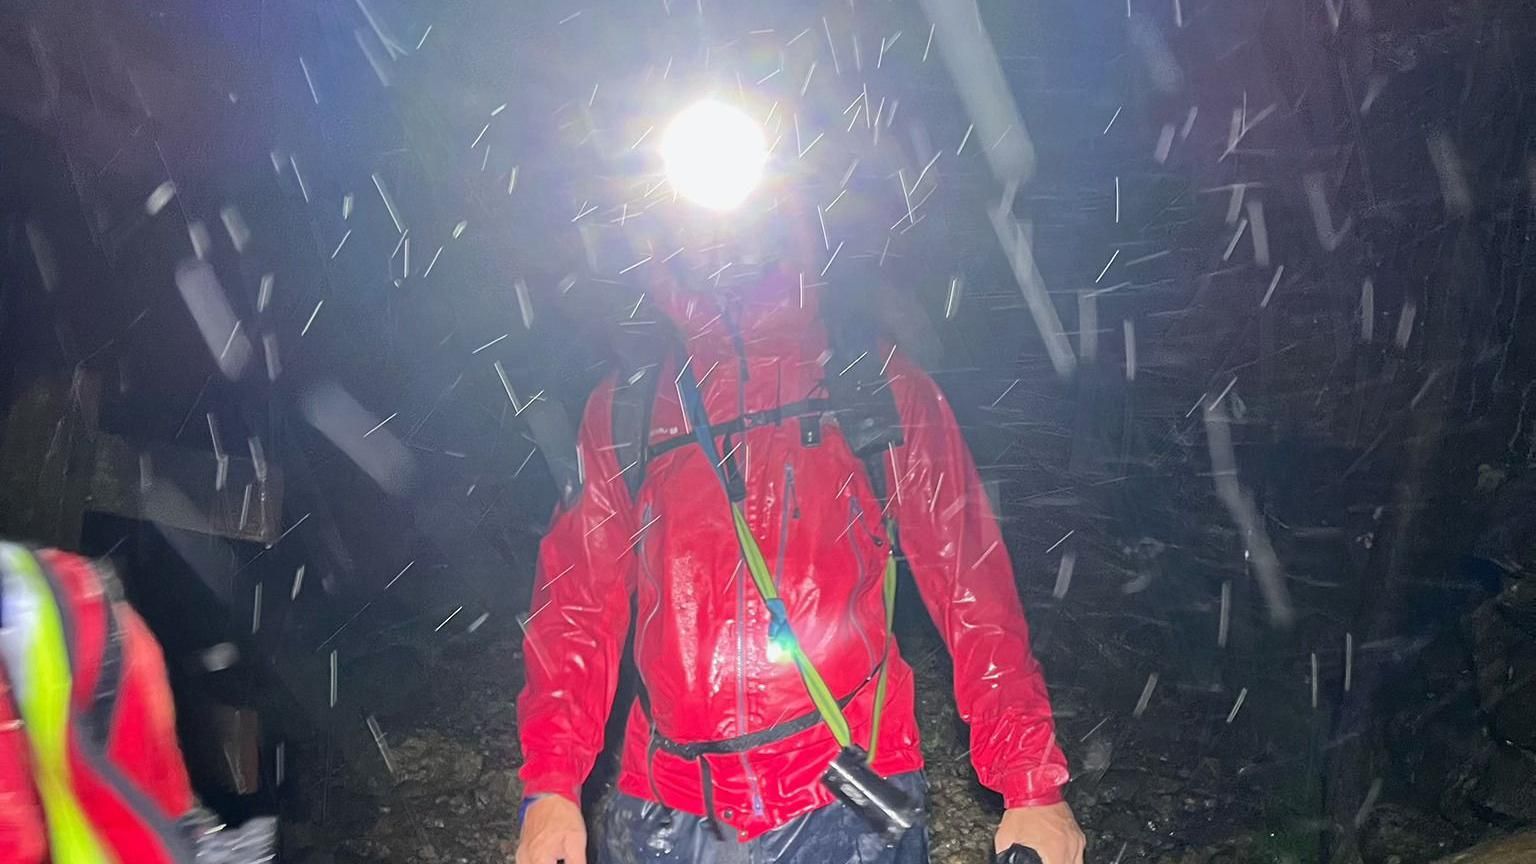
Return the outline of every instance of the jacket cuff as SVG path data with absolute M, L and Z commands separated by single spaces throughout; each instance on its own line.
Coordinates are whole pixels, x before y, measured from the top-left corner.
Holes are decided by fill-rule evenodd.
M 558 795 L 579 804 L 581 799 L 580 786 L 564 781 L 552 779 L 544 782 L 525 783 L 523 791 L 523 799 L 533 799 L 550 795 Z
M 522 795 L 526 800 L 546 795 L 559 795 L 579 804 L 581 800 L 582 777 L 576 776 L 571 769 L 575 767 L 561 764 L 567 760 L 557 759 L 552 762 L 543 760 L 527 760 L 520 772 L 520 779 L 522 783 Z
M 1048 806 L 1061 803 L 1064 799 L 1061 786 L 1044 793 L 1034 796 L 1005 796 L 1005 808 L 1011 809 Z
M 1007 809 L 1054 805 L 1063 801 L 1063 787 L 1070 777 L 1066 769 L 1054 764 L 1032 770 L 1020 772 L 1003 778 L 997 790 L 1003 795 Z

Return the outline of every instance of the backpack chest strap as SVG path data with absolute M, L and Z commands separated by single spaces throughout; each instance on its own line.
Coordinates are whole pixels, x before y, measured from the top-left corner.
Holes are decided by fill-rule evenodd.
M 776 406 L 772 409 L 750 413 L 722 423 L 710 424 L 710 430 L 717 437 L 736 436 L 748 430 L 764 426 L 779 425 L 786 421 L 796 419 L 807 420 L 818 418 L 832 411 L 832 403 L 826 399 L 808 399 Z M 649 444 L 645 454 L 651 459 L 697 442 L 696 435 L 684 434 Z M 809 444 L 816 442 L 801 442 Z

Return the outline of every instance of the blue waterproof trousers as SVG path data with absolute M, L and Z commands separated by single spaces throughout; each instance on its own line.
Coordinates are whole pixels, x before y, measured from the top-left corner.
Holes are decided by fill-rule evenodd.
M 670 810 L 661 805 L 627 795 L 614 794 L 601 817 L 597 864 L 929 864 L 927 826 L 914 826 L 894 848 L 886 846 L 881 835 L 873 831 L 861 815 L 839 802 L 807 814 L 744 843 L 727 832 L 720 837 L 702 817 Z M 921 772 L 892 776 L 891 781 L 919 800 L 926 801 L 927 785 Z

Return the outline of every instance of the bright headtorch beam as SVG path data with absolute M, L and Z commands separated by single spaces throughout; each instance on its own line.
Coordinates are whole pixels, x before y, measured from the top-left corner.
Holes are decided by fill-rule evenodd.
M 662 136 L 660 150 L 667 179 L 680 196 L 706 209 L 722 212 L 735 209 L 745 201 L 761 182 L 768 156 L 764 133 L 758 123 L 740 109 L 713 99 L 704 99 L 685 108 L 670 121 Z

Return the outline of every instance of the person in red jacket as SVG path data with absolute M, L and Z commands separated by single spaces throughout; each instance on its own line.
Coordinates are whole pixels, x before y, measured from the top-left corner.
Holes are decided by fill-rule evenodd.
M 254 864 L 272 860 L 274 821 L 256 818 L 238 830 L 225 830 L 197 804 L 177 741 L 173 700 L 159 645 L 143 621 L 121 598 L 111 574 L 88 559 L 55 550 L 37 550 L 0 541 L 0 861 L 15 864 Z
M 647 293 L 669 316 L 682 343 L 658 368 L 641 483 L 632 491 L 614 432 L 616 395 L 634 383 L 615 374 L 599 385 L 585 408 L 578 445 L 585 483 L 558 510 L 542 545 L 525 641 L 526 685 L 518 702 L 526 804 L 517 864 L 586 864 L 587 837 L 578 794 L 601 748 L 634 600 L 634 655 L 642 694 L 629 712 L 616 793 L 600 824 L 599 861 L 925 863 L 927 836 L 920 823 L 898 838 L 867 823 L 822 778 L 850 749 L 833 728 L 838 717 L 873 773 L 916 800 L 924 793 L 912 673 L 890 635 L 884 591 L 894 535 L 953 659 L 955 699 L 971 731 L 971 758 L 981 783 L 1002 794 L 1007 808 L 995 837 L 999 851 L 1018 843 L 1036 850 L 1047 864 L 1081 864 L 1084 839 L 1061 793 L 1068 773 L 999 526 L 957 422 L 936 383 L 887 344 L 884 376 L 899 416 L 902 440 L 882 456 L 886 484 L 873 477 L 817 395 L 827 393 L 829 339 L 801 270 L 780 262 L 736 265 L 736 280 L 712 280 L 685 267 L 660 268 Z M 802 658 L 838 702 L 829 712 L 813 698 Z M 756 582 L 752 558 L 766 570 L 772 597 Z

